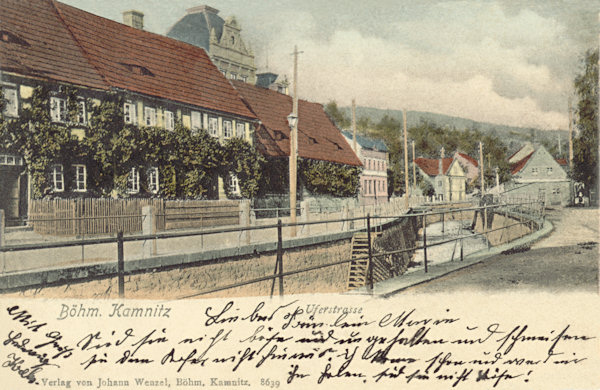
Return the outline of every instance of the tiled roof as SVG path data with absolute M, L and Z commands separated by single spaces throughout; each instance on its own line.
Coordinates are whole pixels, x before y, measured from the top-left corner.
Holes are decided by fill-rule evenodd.
M 239 95 L 220 72 L 212 63 L 203 49 L 176 40 L 127 26 L 52 0 L 0 0 L 2 15 L 0 30 L 6 29 L 22 37 L 30 45 L 0 43 L 2 70 L 22 64 L 15 72 L 27 75 L 31 74 L 51 79 L 89 87 L 122 89 L 164 99 L 254 119 L 255 117 L 242 101 Z
M 357 133 L 356 138 L 358 144 L 365 149 L 378 151 L 383 152 L 388 152 L 388 148 L 383 140 L 366 137 Z M 341 132 L 346 138 L 353 139 L 353 133 L 349 131 L 345 130 Z
M 527 162 L 531 157 L 534 153 L 535 152 L 531 152 L 531 153 L 521 160 L 511 166 L 511 174 L 515 175 L 516 174 L 521 171 Z
M 556 161 L 559 165 L 564 166 L 568 165 L 567 164 L 567 160 L 562 158 L 557 158 Z
M 81 48 L 77 44 L 70 32 L 62 22 L 53 4 L 47 0 L 0 0 L 0 66 L 3 71 L 14 72 L 22 75 L 45 78 L 49 80 L 83 85 L 94 88 L 106 89 L 109 87 L 101 75 L 87 59 Z
M 478 167 L 478 161 L 470 156 L 466 154 L 459 152 L 458 151 L 458 155 L 462 157 L 468 161 L 476 167 Z
M 429 176 L 434 176 L 439 175 L 439 163 L 440 159 L 434 159 L 424 158 L 420 157 L 415 159 L 415 162 L 419 168 Z M 444 158 L 442 162 L 442 166 L 443 174 L 447 172 L 454 158 Z
M 298 153 L 300 157 L 357 166 L 362 165 L 360 161 L 341 133 L 328 118 L 321 104 L 299 100 L 298 117 Z M 286 118 L 292 111 L 292 97 L 277 92 L 238 81 L 232 81 L 233 84 L 262 123 L 261 127 L 256 133 L 259 150 L 267 156 L 278 157 L 289 156 L 290 150 L 289 145 L 290 129 Z

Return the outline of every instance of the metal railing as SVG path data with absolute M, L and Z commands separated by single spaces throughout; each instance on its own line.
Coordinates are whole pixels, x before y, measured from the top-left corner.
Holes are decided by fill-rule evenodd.
M 314 270 L 352 262 L 363 259 L 368 259 L 367 285 L 372 292 L 374 282 L 373 275 L 373 259 L 423 249 L 424 253 L 424 271 L 428 273 L 428 263 L 427 248 L 455 241 L 461 241 L 460 259 L 463 260 L 463 241 L 467 236 L 461 235 L 435 242 L 427 242 L 427 217 L 440 216 L 443 233 L 446 214 L 460 214 L 461 221 L 465 212 L 482 212 L 484 232 L 468 235 L 468 237 L 481 236 L 488 237 L 490 233 L 521 225 L 528 225 L 529 231 L 533 229 L 534 219 L 543 218 L 544 207 L 538 202 L 528 202 L 526 203 L 497 204 L 457 209 L 440 209 L 433 211 L 414 212 L 400 215 L 369 215 L 358 217 L 291 223 L 284 223 L 279 219 L 276 224 L 253 226 L 206 229 L 195 231 L 175 232 L 125 236 L 121 231 L 114 237 L 79 239 L 79 240 L 0 246 L 0 253 L 6 253 L 32 250 L 81 246 L 93 245 L 113 243 L 117 243 L 117 273 L 119 289 L 119 297 L 124 297 L 124 281 L 125 271 L 124 242 L 130 242 L 210 235 L 232 232 L 240 233 L 257 230 L 277 229 L 276 267 L 273 274 L 210 289 L 189 295 L 178 297 L 182 299 L 208 294 L 270 280 L 272 280 L 271 295 L 273 294 L 275 282 L 279 279 L 279 294 L 284 295 L 283 283 L 284 277 Z M 369 245 L 367 256 L 344 259 L 284 272 L 283 253 L 283 228 L 321 224 L 341 223 L 348 224 L 364 220 L 364 228 L 350 229 L 354 232 L 367 231 Z M 423 229 L 422 240 L 423 244 L 392 251 L 373 253 L 371 232 L 379 230 L 387 223 L 400 221 L 405 218 L 420 218 Z M 490 211 L 495 212 L 504 207 L 504 215 L 518 218 L 518 222 L 495 229 L 487 229 L 487 219 Z M 537 223 L 538 230 L 542 224 Z M 491 243 L 487 240 L 489 249 Z

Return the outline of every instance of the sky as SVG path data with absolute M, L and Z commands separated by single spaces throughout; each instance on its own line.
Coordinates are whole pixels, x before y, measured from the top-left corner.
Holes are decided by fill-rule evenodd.
M 357 105 L 385 109 L 402 109 L 433 112 L 499 124 L 544 129 L 566 129 L 568 125 L 568 98 L 573 95 L 573 79 L 581 71 L 581 60 L 587 49 L 598 48 L 600 0 L 467 0 L 463 1 L 411 0 L 269 0 L 169 0 L 61 0 L 63 2 L 110 19 L 122 21 L 121 12 L 134 8 L 144 13 L 145 30 L 164 35 L 192 7 L 205 4 L 218 9 L 223 19 L 234 15 L 242 28 L 242 40 L 254 50 L 257 71 L 269 71 L 292 78 L 294 44 L 299 48 L 298 93 L 301 98 L 322 103 L 334 100 L 341 106 L 348 106 L 355 97 Z

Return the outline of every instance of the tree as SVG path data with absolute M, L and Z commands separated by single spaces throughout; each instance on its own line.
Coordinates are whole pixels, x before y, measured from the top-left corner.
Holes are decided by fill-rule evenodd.
M 574 85 L 578 100 L 576 110 L 576 123 L 579 134 L 573 141 L 574 157 L 573 155 L 574 165 L 573 178 L 585 184 L 588 189 L 596 187 L 598 182 L 597 170 L 598 168 L 598 49 L 588 51 L 582 61 L 583 68 L 583 72 L 575 78 Z
M 325 105 L 324 109 L 326 113 L 330 119 L 337 127 L 341 129 L 345 129 L 350 127 L 350 120 L 346 116 L 339 108 L 336 101 L 334 99 Z

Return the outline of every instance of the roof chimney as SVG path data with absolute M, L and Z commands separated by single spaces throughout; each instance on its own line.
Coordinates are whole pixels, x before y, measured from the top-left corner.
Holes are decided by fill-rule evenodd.
M 219 14 L 219 10 L 214 8 L 207 5 L 201 5 L 199 6 L 193 7 L 186 10 L 188 14 L 200 13 L 204 12 L 209 13 Z
M 123 23 L 131 27 L 133 27 L 142 30 L 143 28 L 143 21 L 144 15 L 142 12 L 135 10 L 130 10 L 122 13 L 123 17 Z

